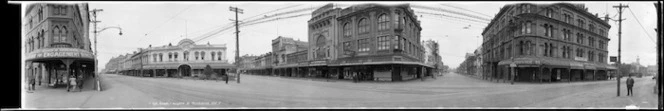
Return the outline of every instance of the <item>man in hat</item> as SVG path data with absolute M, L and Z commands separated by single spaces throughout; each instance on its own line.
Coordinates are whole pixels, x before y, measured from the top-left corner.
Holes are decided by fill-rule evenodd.
M 632 90 L 634 83 L 634 81 L 630 74 L 627 79 L 626 81 L 627 89 L 627 95 L 629 96 L 633 96 L 633 92 Z

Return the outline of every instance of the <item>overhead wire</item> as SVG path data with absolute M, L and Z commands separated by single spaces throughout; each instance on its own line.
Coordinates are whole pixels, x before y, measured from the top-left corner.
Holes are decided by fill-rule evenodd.
M 454 6 L 447 4 L 439 4 L 441 5 L 450 7 L 455 8 L 462 10 L 471 12 L 481 15 L 488 17 L 490 17 L 491 19 L 492 16 L 484 14 L 485 13 L 482 13 L 474 11 L 459 7 Z
M 461 12 L 454 11 L 446 9 L 435 7 L 431 7 L 419 5 L 412 5 L 411 4 L 412 8 L 419 9 L 417 8 L 422 9 L 431 10 L 435 11 L 444 12 L 448 13 L 455 14 L 468 17 L 480 20 L 489 21 L 491 21 L 491 19 L 477 16 Z
M 175 15 L 171 17 L 171 18 L 166 21 L 165 21 L 161 24 L 144 35 L 146 35 L 146 36 L 153 32 L 155 30 L 159 28 L 165 24 L 166 23 L 172 20 L 176 17 L 179 16 L 179 15 L 193 6 L 193 4 L 190 5 L 186 8 L 182 10 Z
M 306 15 L 309 15 L 310 13 L 284 17 L 278 17 L 281 16 L 285 16 L 291 14 L 300 12 L 309 11 L 314 9 L 316 9 L 312 7 L 310 8 L 306 8 L 293 10 L 286 12 L 284 12 L 273 14 L 269 16 L 265 15 L 263 18 L 259 18 L 251 20 L 248 20 L 239 24 L 240 27 L 242 27 L 254 25 L 268 22 L 275 21 L 281 19 L 285 19 L 299 17 Z M 227 27 L 217 30 L 211 32 L 211 33 L 203 35 L 199 37 L 197 37 L 198 39 L 194 41 L 200 41 L 208 38 L 216 34 L 227 30 L 234 27 L 230 26 L 232 27 Z M 284 8 L 279 8 L 282 9 L 286 9 Z M 273 12 L 275 11 L 270 11 Z M 272 18 L 274 19 L 269 19 Z M 269 20 L 264 20 L 267 19 Z M 263 20 L 265 21 L 260 21 Z
M 427 12 L 417 11 L 416 13 L 426 14 L 430 15 L 434 15 L 444 17 L 457 19 L 458 20 L 462 20 L 472 22 L 487 25 L 485 24 L 489 24 L 488 23 L 481 21 L 474 20 L 470 19 L 466 19 L 459 17 L 452 16 L 443 14 L 433 13 Z
M 628 8 L 629 11 L 630 9 L 631 15 L 633 15 L 634 18 L 642 29 L 644 31 L 645 35 L 649 36 L 647 37 L 652 41 L 650 42 L 656 43 L 650 35 L 651 34 L 648 34 L 646 30 L 640 22 L 631 9 L 632 8 Z

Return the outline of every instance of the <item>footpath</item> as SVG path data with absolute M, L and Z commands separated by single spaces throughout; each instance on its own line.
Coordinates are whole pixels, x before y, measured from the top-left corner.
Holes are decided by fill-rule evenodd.
M 647 77 L 642 78 L 635 78 L 635 84 L 633 90 L 634 96 L 627 96 L 627 89 L 625 83 L 625 79 L 621 79 L 620 96 L 617 96 L 617 85 L 615 84 L 615 80 L 594 90 L 590 90 L 571 94 L 570 95 L 557 98 L 544 102 L 527 106 L 525 107 L 555 107 L 559 108 L 572 107 L 597 108 L 607 108 L 628 109 L 632 108 L 643 109 L 649 109 L 657 107 L 657 94 L 653 93 L 653 89 L 655 84 L 655 80 Z
M 66 91 L 66 87 L 50 87 L 44 83 L 40 86 L 36 86 L 36 90 L 31 93 L 23 92 L 23 106 L 27 109 L 75 109 L 98 108 L 150 108 L 150 102 L 154 102 L 155 100 L 144 94 L 128 87 L 128 86 L 116 83 L 114 80 L 104 78 L 104 76 L 110 76 L 101 74 L 101 78 L 103 91 L 97 91 L 94 86 L 94 78 L 89 78 L 85 80 L 84 85 L 80 91 L 76 90 L 69 92 Z

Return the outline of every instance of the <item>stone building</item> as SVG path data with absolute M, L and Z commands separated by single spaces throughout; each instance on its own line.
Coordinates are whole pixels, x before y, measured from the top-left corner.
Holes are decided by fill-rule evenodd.
M 24 16 L 23 23 L 23 44 L 26 78 L 35 78 L 39 85 L 46 84 L 53 86 L 61 84 L 65 84 L 64 79 L 68 77 L 83 75 L 87 77 L 94 76 L 94 56 L 90 47 L 89 33 L 89 22 L 88 3 L 67 4 L 45 3 L 33 3 L 27 5 Z
M 608 71 L 615 70 L 616 68 L 605 63 L 608 55 L 607 44 L 609 40 L 607 33 L 611 26 L 606 21 L 601 19 L 597 14 L 591 14 L 583 4 L 558 3 L 550 4 L 539 4 L 521 3 L 519 4 L 510 4 L 502 7 L 498 13 L 483 32 L 482 54 L 484 71 L 490 78 L 507 80 L 526 81 L 569 81 L 592 80 L 603 80 L 607 79 Z M 514 74 L 510 73 L 514 70 Z
M 109 63 L 116 62 L 120 64 L 125 64 L 116 70 L 122 74 L 127 75 L 151 77 L 194 77 L 201 76 L 205 67 L 209 64 L 215 73 L 221 75 L 227 74 L 228 69 L 235 69 L 234 65 L 228 63 L 226 56 L 227 53 L 225 44 L 195 44 L 195 42 L 189 39 L 183 39 L 175 46 L 171 44 L 155 47 L 150 46 L 146 49 L 141 48 L 136 52 L 122 56 L 125 59 L 110 59 L 113 60 L 121 60 L 119 61 L 109 61 Z

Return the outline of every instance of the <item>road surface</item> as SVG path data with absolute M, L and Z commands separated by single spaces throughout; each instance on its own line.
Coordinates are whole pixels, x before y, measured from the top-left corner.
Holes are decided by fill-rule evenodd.
M 355 83 L 348 81 L 336 80 L 291 78 L 268 76 L 243 75 L 240 85 L 234 81 L 225 82 L 221 81 L 168 78 L 160 78 L 138 77 L 109 74 L 103 74 L 102 79 L 104 86 L 104 91 L 99 92 L 89 89 L 79 92 L 68 93 L 62 88 L 56 88 L 38 87 L 36 92 L 25 94 L 26 107 L 31 108 L 281 108 L 285 107 L 312 108 L 385 108 L 405 107 L 426 108 L 623 108 L 632 105 L 642 108 L 656 108 L 657 95 L 652 92 L 656 81 L 649 77 L 637 78 L 634 90 L 635 96 L 626 97 L 626 87 L 622 86 L 621 96 L 616 96 L 616 80 L 603 81 L 546 83 L 517 83 L 513 84 L 492 82 L 453 73 L 450 73 L 436 79 L 428 78 L 424 81 L 418 80 L 399 82 L 365 82 Z

